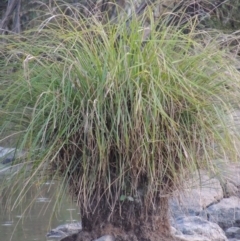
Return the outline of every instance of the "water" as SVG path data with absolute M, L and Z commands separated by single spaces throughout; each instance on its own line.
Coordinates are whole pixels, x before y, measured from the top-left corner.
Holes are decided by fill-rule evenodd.
M 26 194 L 20 205 L 19 205 L 11 211 L 11 208 L 18 196 L 20 189 L 15 193 L 11 195 L 11 199 L 7 199 L 7 197 L 0 192 L 0 241 L 33 241 L 60 240 L 58 239 L 47 239 L 46 235 L 48 231 L 60 225 L 80 220 L 78 209 L 74 203 L 72 203 L 69 197 L 65 196 L 60 200 L 55 191 L 58 185 L 58 182 L 47 181 L 43 184 L 33 183 Z M 0 176 L 2 175 L 1 171 L 8 166 L 0 164 Z M 56 205 L 56 201 L 59 201 L 60 204 Z M 0 178 L 0 186 L 3 179 Z M 20 186 L 24 184 L 20 182 Z

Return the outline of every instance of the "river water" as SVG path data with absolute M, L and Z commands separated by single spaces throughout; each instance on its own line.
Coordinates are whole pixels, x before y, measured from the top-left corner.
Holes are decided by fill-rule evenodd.
M 21 190 L 18 188 L 15 192 L 10 195 L 0 193 L 0 241 L 32 241 L 36 240 L 40 241 L 51 240 L 59 240 L 57 239 L 47 239 L 46 235 L 48 231 L 60 225 L 80 220 L 79 212 L 76 206 L 67 195 L 58 197 L 58 192 L 56 191 L 59 186 L 59 181 L 47 181 L 41 184 L 37 183 L 32 183 L 23 200 L 19 200 L 17 206 L 13 208 L 13 205 L 17 198 Z M 0 164 L 0 173 L 7 166 Z M 0 186 L 4 180 L 0 177 Z M 11 196 L 10 200 L 7 196 Z

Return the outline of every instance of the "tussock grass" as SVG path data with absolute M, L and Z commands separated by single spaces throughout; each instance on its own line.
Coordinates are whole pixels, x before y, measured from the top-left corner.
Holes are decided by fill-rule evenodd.
M 32 168 L 22 172 L 26 185 L 32 180 L 45 178 L 51 174 L 53 179 L 60 174 L 64 183 L 69 185 L 81 208 L 82 213 L 94 213 L 103 199 L 106 208 L 114 209 L 119 201 L 124 202 L 140 196 L 145 210 L 154 210 L 155 204 L 170 194 L 175 188 L 179 188 L 181 173 L 186 170 L 193 171 L 201 167 L 212 168 L 211 159 L 226 155 L 233 159 L 238 157 L 237 148 L 238 136 L 229 127 L 231 119 L 229 115 L 233 109 L 238 108 L 239 98 L 239 74 L 233 65 L 228 51 L 220 50 L 214 39 L 206 32 L 199 33 L 192 28 L 187 35 L 173 27 L 160 27 L 161 31 L 155 31 L 155 24 L 149 15 L 151 32 L 148 38 L 144 38 L 144 30 L 141 19 L 133 17 L 128 27 L 123 21 L 115 25 L 103 24 L 93 20 L 79 20 L 59 14 L 46 21 L 37 29 L 26 32 L 20 36 L 1 36 L 7 40 L 0 47 L 2 71 L 0 85 L 1 108 L 0 113 L 2 137 L 9 133 L 18 133 L 17 148 L 27 150 L 26 164 L 31 163 Z M 205 33 L 209 40 L 203 43 L 202 39 Z M 23 188 L 21 195 L 25 192 Z

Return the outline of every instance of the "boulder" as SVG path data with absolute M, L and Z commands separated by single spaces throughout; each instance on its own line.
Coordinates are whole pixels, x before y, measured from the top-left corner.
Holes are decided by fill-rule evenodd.
M 184 235 L 176 235 L 176 237 L 180 238 L 183 240 L 189 240 L 194 241 L 192 240 L 198 241 L 196 240 L 203 241 L 227 241 L 227 239 L 222 229 L 215 223 L 210 222 L 200 217 L 194 216 L 190 216 L 188 217 L 183 217 L 175 219 L 174 227 L 182 233 Z
M 1 147 L 0 145 L 0 163 L 3 164 L 10 164 L 17 158 L 21 158 L 25 156 L 26 154 L 26 152 L 17 150 L 18 149 L 13 148 L 9 148 Z
M 177 240 L 186 241 L 211 241 L 211 240 L 205 237 L 200 236 L 184 235 L 180 235 L 174 236 L 179 239 Z
M 215 176 L 216 177 L 220 180 L 221 184 L 224 184 L 229 183 L 235 186 L 236 187 L 240 187 L 240 164 L 238 163 L 231 162 L 228 160 L 219 159 L 217 160 L 213 160 L 213 161 Z M 235 195 L 234 193 L 233 195 Z
M 115 237 L 111 235 L 105 235 L 99 238 L 94 240 L 95 241 L 115 241 Z
M 233 196 L 239 196 L 239 190 L 237 186 L 231 182 L 227 180 L 226 179 L 225 184 L 224 182 L 222 186 L 223 190 L 224 196 L 226 198 Z
M 47 233 L 47 238 L 63 238 L 69 236 L 71 234 L 78 233 L 81 229 L 82 231 L 82 223 L 80 222 L 71 222 L 73 223 L 69 223 L 61 225 L 51 230 Z
M 231 227 L 239 227 L 240 225 L 240 200 L 238 197 L 232 196 L 231 197 L 222 199 L 220 202 L 207 208 L 203 213 L 205 213 L 209 221 L 217 223 L 219 226 L 225 230 Z
M 240 240 L 240 228 L 236 227 L 230 227 L 232 228 L 228 228 L 225 233 L 227 234 L 225 235 L 229 238 L 233 238 L 238 239 Z
M 184 184 L 183 190 L 178 194 L 174 195 L 170 202 L 170 210 L 172 217 L 187 216 L 194 216 L 199 214 L 203 210 L 207 207 L 217 202 L 223 198 L 223 192 L 222 188 L 218 179 L 209 177 L 206 172 L 200 170 L 200 175 L 196 173 L 193 176 L 193 177 L 186 182 Z
M 14 148 L 8 148 L 0 147 L 0 163 L 5 164 L 11 163 L 14 159 L 15 153 L 16 153 L 16 149 Z

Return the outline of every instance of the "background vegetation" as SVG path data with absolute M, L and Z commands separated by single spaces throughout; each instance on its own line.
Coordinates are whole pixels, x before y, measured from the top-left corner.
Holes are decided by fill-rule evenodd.
M 28 29 L 36 25 L 36 21 L 39 22 L 60 10 L 56 6 L 62 5 L 61 10 L 69 14 L 75 14 L 69 8 L 70 5 L 87 16 L 95 15 L 99 15 L 104 12 L 108 12 L 109 19 L 114 18 L 120 10 L 129 11 L 133 6 L 137 9 L 145 1 L 137 0 L 132 1 L 118 0 L 113 1 L 95 0 L 90 1 L 82 0 L 54 0 L 32 1 L 24 0 L 20 1 L 16 0 L 3 0 L 0 5 L 0 18 L 2 21 L 0 27 L 5 30 L 9 30 L 15 32 L 20 32 L 21 30 Z M 205 27 L 212 28 L 223 29 L 226 31 L 238 30 L 240 25 L 240 18 L 239 14 L 240 8 L 240 0 L 229 0 L 225 1 L 221 0 L 194 0 L 153 0 L 151 1 L 146 1 L 149 6 L 153 3 L 153 9 L 159 17 L 163 12 L 180 12 L 188 6 L 195 5 L 195 10 L 197 13 L 197 9 L 202 8 L 208 15 L 208 17 L 203 24 Z

